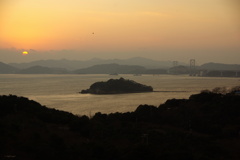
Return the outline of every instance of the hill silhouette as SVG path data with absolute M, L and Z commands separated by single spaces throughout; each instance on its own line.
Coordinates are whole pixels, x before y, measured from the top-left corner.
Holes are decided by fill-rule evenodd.
M 41 60 L 24 63 L 12 63 L 8 64 L 10 65 L 17 68 L 23 69 L 35 66 L 42 66 L 52 68 L 65 68 L 69 70 L 74 70 L 91 67 L 91 66 L 103 64 L 113 64 L 113 63 L 121 65 L 131 65 L 142 66 L 146 68 L 150 68 L 153 69 L 157 68 L 161 68 L 165 69 L 170 67 L 171 65 L 172 67 L 172 62 L 170 61 L 158 61 L 140 57 L 133 57 L 135 58 L 123 59 L 103 59 L 95 58 L 88 60 L 82 61 L 84 60 L 69 60 L 65 59 L 57 60 Z
M 127 80 L 123 78 L 119 78 L 121 79 L 109 79 L 108 81 L 104 82 L 97 82 L 91 85 L 89 89 L 85 90 L 82 90 L 81 93 L 101 94 L 115 94 L 128 93 L 132 93 L 149 92 L 153 92 L 153 88 L 151 86 L 147 86 L 136 82 L 131 80 Z
M 240 145 L 239 133 L 240 127 L 240 100 L 239 96 L 240 86 L 227 93 L 220 93 L 225 90 L 218 88 L 212 91 L 204 91 L 199 94 L 193 95 L 188 99 L 175 99 L 169 100 L 158 107 L 149 105 L 140 105 L 134 112 L 104 114 L 99 112 L 92 117 L 82 116 L 76 116 L 70 113 L 45 107 L 36 102 L 23 97 L 18 97 L 14 95 L 0 96 L 0 159 L 17 159 L 21 160 L 32 159 L 67 159 L 71 160 L 80 159 L 93 160 L 100 159 L 109 160 L 116 159 L 120 160 L 145 159 L 159 160 L 157 159 L 172 160 L 187 159 L 195 160 L 206 159 L 217 160 L 221 159 L 238 160 L 240 157 L 239 149 Z
M 32 67 L 31 67 L 24 69 L 19 70 L 15 73 L 20 74 L 66 74 L 70 72 L 65 69 L 61 68 L 52 68 L 40 66 L 34 66 Z
M 114 73 L 123 74 L 128 74 L 141 73 L 145 71 L 145 68 L 141 66 L 128 65 L 110 64 L 102 64 L 100 65 L 95 65 L 88 68 L 85 68 L 74 71 L 74 73 L 81 74 L 110 74 Z
M 19 69 L 16 68 L 1 62 L 0 63 L 0 74 L 10 74 L 14 73 Z
M 199 67 L 203 69 L 214 70 L 240 70 L 240 65 L 238 64 L 230 64 L 214 63 L 206 63 L 202 65 Z

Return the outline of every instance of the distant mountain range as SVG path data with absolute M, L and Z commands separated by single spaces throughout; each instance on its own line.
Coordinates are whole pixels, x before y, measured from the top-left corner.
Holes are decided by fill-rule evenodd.
M 167 74 L 167 69 L 148 69 L 142 66 L 134 65 L 121 65 L 117 64 L 113 63 L 115 64 L 109 64 L 95 65 L 91 67 L 81 69 L 73 71 L 75 72 L 73 73 L 80 74 L 116 74 Z
M 189 68 L 187 64 L 173 67 L 171 61 L 156 61 L 139 57 L 135 57 L 137 58 L 132 58 L 123 60 L 115 59 L 111 60 L 93 59 L 86 61 L 80 61 L 64 60 L 66 59 L 60 60 L 43 60 L 35 61 L 27 63 L 13 63 L 7 64 L 0 62 L 0 74 L 60 74 L 68 74 L 72 73 L 79 74 L 168 74 L 166 73 L 175 74 L 188 74 L 188 68 Z M 223 71 L 224 70 L 240 71 L 240 65 L 236 64 L 229 64 L 211 63 L 207 63 L 196 67 L 199 69 L 206 70 L 210 71 L 215 70 Z
M 27 69 L 22 69 L 17 71 L 16 74 L 68 74 L 69 72 L 68 70 L 61 68 L 52 68 L 40 66 L 32 66 L 34 67 L 25 68 Z
M 144 67 L 135 65 L 128 65 L 110 64 L 104 64 L 100 65 L 95 65 L 91 67 L 86 68 L 77 70 L 75 71 L 74 72 L 78 74 L 89 74 L 87 73 L 94 74 L 132 74 L 142 72 L 146 70 Z
M 10 65 L 8 65 L 4 63 L 0 62 L 0 73 L 3 74 L 7 74 L 16 73 L 19 69 L 16 68 Z
M 24 69 L 35 66 L 42 66 L 52 68 L 63 68 L 73 71 L 71 70 L 75 70 L 90 67 L 95 65 L 106 64 L 113 64 L 113 63 L 121 65 L 135 65 L 142 66 L 146 68 L 152 69 L 157 68 L 168 68 L 172 66 L 172 61 L 158 61 L 140 57 L 134 57 L 136 58 L 124 59 L 109 59 L 107 60 L 95 58 L 90 60 L 85 61 L 69 60 L 64 59 L 60 60 L 42 60 L 25 63 L 10 63 L 9 65 L 20 69 Z
M 213 63 L 206 63 L 202 65 L 201 64 L 200 68 L 210 70 L 236 70 L 240 71 L 240 65 L 238 64 L 229 64 Z
M 13 67 L 7 64 L 0 62 L 0 74 L 66 74 L 70 73 L 69 71 L 63 68 L 52 68 L 41 66 L 35 66 L 24 69 L 20 69 L 15 67 Z

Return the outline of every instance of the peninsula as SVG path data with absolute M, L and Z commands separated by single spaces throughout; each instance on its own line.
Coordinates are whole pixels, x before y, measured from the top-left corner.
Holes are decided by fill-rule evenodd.
M 106 82 L 97 82 L 91 85 L 89 89 L 83 90 L 79 93 L 86 94 L 86 93 L 97 94 L 113 94 L 130 93 L 134 93 L 149 92 L 153 92 L 153 88 L 151 86 L 147 86 L 136 82 L 131 80 L 127 80 L 123 78 L 119 78 L 121 79 L 110 79 Z

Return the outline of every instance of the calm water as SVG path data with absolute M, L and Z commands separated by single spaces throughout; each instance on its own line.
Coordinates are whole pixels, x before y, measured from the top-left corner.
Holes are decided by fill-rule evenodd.
M 168 99 L 177 98 L 188 98 L 191 94 L 195 94 L 205 89 L 212 89 L 216 87 L 231 87 L 240 85 L 239 78 L 224 78 L 190 77 L 187 75 L 175 76 L 177 75 L 158 75 L 160 76 L 146 75 L 139 76 L 127 75 L 114 76 L 104 75 L 10 75 L 0 74 L 0 95 L 7 94 L 5 95 L 12 94 L 27 97 L 40 103 L 48 107 L 71 112 L 80 115 L 92 115 L 97 112 L 108 113 L 133 111 L 141 104 L 148 104 L 158 106 L 163 103 Z M 82 89 L 87 89 L 93 83 L 99 81 L 105 81 L 111 78 L 118 78 L 120 77 L 130 79 L 143 84 L 150 85 L 154 88 L 155 91 L 173 91 L 171 92 L 163 92 L 141 93 L 110 95 L 101 95 L 79 94 Z M 183 91 L 185 92 L 178 92 Z

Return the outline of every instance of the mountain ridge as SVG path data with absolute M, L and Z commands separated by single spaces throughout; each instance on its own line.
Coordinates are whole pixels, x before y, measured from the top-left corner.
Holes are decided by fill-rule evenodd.
M 52 59 L 48 60 L 42 60 L 34 61 L 26 63 L 9 63 L 9 65 L 10 65 L 17 68 L 24 69 L 34 66 L 38 65 L 41 66 L 53 68 L 65 68 L 69 70 L 75 70 L 83 68 L 90 67 L 94 65 L 105 64 L 115 63 L 121 65 L 139 65 L 144 67 L 153 69 L 156 68 L 168 68 L 172 66 L 172 62 L 170 61 L 158 61 L 140 57 L 132 57 L 134 58 L 124 59 L 105 59 L 95 58 L 88 60 L 83 61 L 81 60 L 69 60 L 65 59 L 55 60 Z
M 206 63 L 200 66 L 200 68 L 211 70 L 240 70 L 240 64 L 226 64 L 220 63 L 208 62 L 210 63 Z
M 141 57 L 135 57 L 127 59 L 107 59 L 95 58 L 88 60 L 83 61 L 79 60 L 70 60 L 66 59 L 54 60 L 55 59 L 33 61 L 26 63 L 11 63 L 7 64 L 0 61 L 0 74 L 12 74 L 16 73 L 20 74 L 23 73 L 30 74 L 28 73 L 34 74 L 34 68 L 38 74 L 65 74 L 69 73 L 92 74 L 96 73 L 97 74 L 111 74 L 115 73 L 124 74 L 165 74 L 169 73 L 178 74 L 184 74 L 182 73 L 188 74 L 189 65 L 179 62 L 178 66 L 174 66 L 172 61 L 161 61 L 153 60 Z M 212 71 L 240 71 L 240 64 L 230 64 L 216 63 L 210 62 L 195 67 L 199 70 Z M 186 68 L 184 71 L 179 68 L 181 66 Z M 42 72 L 38 69 L 42 67 Z M 109 68 L 103 67 L 109 65 Z M 37 69 L 36 66 L 40 66 Z
M 102 64 L 96 65 L 89 67 L 81 69 L 75 70 L 74 73 L 81 74 L 116 74 L 132 74 L 145 71 L 146 70 L 143 66 L 131 65 L 121 65 L 114 63 L 110 64 Z
M 17 71 L 16 74 L 67 74 L 70 72 L 63 68 L 52 68 L 41 66 L 33 66 L 25 69 L 22 69 Z
M 6 64 L 2 62 L 0 62 L 0 74 L 8 74 L 15 73 L 18 69 L 10 65 Z

